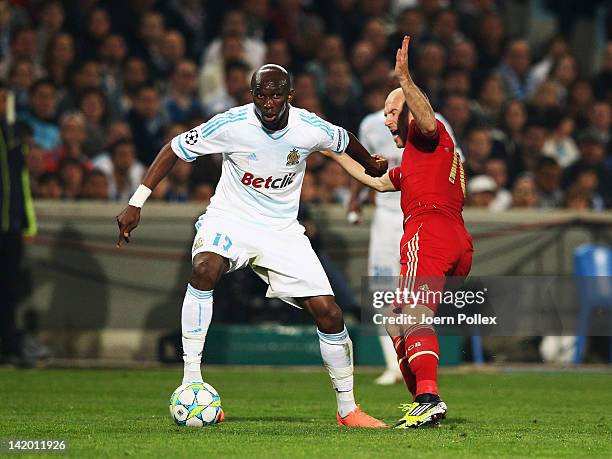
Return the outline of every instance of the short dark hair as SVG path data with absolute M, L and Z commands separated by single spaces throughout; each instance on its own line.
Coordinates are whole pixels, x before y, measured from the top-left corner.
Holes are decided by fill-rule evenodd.
M 232 70 L 239 70 L 244 71 L 247 75 L 250 70 L 250 66 L 245 62 L 241 60 L 231 60 L 227 62 L 226 61 L 224 68 L 224 73 L 226 78 Z
M 134 139 L 124 137 L 119 139 L 112 144 L 109 148 L 111 157 L 115 155 L 118 149 L 122 146 L 126 145 L 130 145 L 134 147 L 135 149 L 135 144 L 133 140 Z
M 51 78 L 46 77 L 36 80 L 31 86 L 29 91 L 30 95 L 33 95 L 40 87 L 47 86 L 51 86 L 54 90 L 58 89 L 55 83 Z
M 536 163 L 535 170 L 537 172 L 547 167 L 560 167 L 558 162 L 557 161 L 557 160 L 552 157 L 548 156 L 540 156 Z

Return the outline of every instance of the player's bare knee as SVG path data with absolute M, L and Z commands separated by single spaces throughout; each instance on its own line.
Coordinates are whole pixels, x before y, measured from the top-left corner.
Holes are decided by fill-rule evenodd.
M 318 316 L 316 318 L 319 329 L 325 333 L 338 333 L 342 331 L 344 327 L 344 324 L 342 311 L 338 305 L 332 300 L 328 301 L 325 301 L 320 309 Z
M 227 271 L 227 260 L 219 255 L 210 253 L 197 254 L 193 261 L 191 281 L 191 285 L 197 289 L 202 290 L 212 290 L 224 272 Z

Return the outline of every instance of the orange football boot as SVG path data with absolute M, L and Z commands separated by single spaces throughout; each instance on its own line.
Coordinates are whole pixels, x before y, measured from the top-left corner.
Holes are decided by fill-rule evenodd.
M 361 410 L 360 406 L 358 406 L 345 417 L 341 417 L 337 412 L 337 421 L 339 426 L 355 427 L 374 428 L 384 428 L 388 427 L 385 423 L 369 415 Z

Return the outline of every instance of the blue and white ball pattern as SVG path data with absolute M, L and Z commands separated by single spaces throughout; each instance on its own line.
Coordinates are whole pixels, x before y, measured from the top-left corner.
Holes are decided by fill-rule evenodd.
M 221 400 L 219 395 L 215 389 L 209 384 L 200 382 L 195 382 L 180 385 L 172 394 L 169 407 L 171 416 L 176 424 L 182 426 L 193 426 L 200 427 L 215 424 L 219 421 L 221 410 Z

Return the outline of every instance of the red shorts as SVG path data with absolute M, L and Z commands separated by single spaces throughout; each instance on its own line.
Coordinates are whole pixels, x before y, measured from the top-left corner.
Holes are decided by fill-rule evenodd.
M 447 276 L 466 278 L 471 268 L 473 252 L 472 238 L 463 225 L 442 214 L 429 213 L 408 221 L 405 227 L 400 246 L 401 279 L 400 288 L 406 288 L 412 291 L 432 291 L 443 292 Z M 438 307 L 434 301 L 423 302 L 435 311 Z

